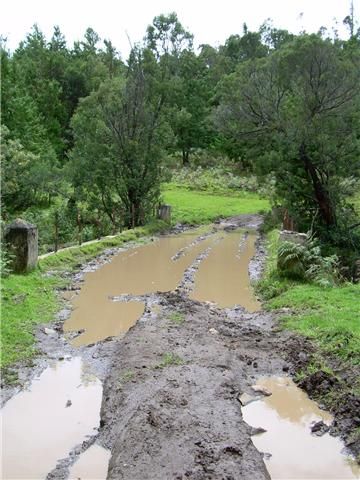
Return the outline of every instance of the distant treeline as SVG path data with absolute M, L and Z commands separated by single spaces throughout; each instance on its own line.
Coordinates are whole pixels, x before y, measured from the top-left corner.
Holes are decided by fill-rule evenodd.
M 343 21 L 349 26 L 349 39 L 330 38 L 324 28 L 317 34 L 295 34 L 273 27 L 269 21 L 253 33 L 244 24 L 242 33 L 232 35 L 219 48 L 204 44 L 195 52 L 193 46 L 193 35 L 185 30 L 174 13 L 156 17 L 146 31 L 143 42 L 134 47 L 125 62 L 109 40 L 102 41 L 93 29 L 87 29 L 83 39 L 69 48 L 59 27 L 55 27 L 52 38 L 48 41 L 36 25 L 12 55 L 8 53 L 4 39 L 1 51 L 1 101 L 2 217 L 6 220 L 19 215 L 42 225 L 42 243 L 65 242 L 84 234 L 87 239 L 125 227 L 143 224 L 151 217 L 159 200 L 161 181 L 173 159 L 178 158 L 183 166 L 191 166 L 192 153 L 202 151 L 212 160 L 226 158 L 244 172 L 273 178 L 272 202 L 286 208 L 299 229 L 305 231 L 311 229 L 336 248 L 359 249 L 358 220 L 349 200 L 356 193 L 360 171 L 360 34 L 351 15 Z

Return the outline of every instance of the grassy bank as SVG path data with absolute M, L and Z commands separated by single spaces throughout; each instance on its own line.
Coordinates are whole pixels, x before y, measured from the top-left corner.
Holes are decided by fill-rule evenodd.
M 360 285 L 348 284 L 332 287 L 322 287 L 314 284 L 291 281 L 279 277 L 276 270 L 277 231 L 272 231 L 268 237 L 268 244 L 269 256 L 264 279 L 258 284 L 258 291 L 266 300 L 265 308 L 271 310 L 286 308 L 290 309 L 289 314 L 285 314 L 281 321 L 283 326 L 299 333 L 312 340 L 317 346 L 320 352 L 325 355 L 330 354 L 344 361 L 354 365 L 360 364 Z

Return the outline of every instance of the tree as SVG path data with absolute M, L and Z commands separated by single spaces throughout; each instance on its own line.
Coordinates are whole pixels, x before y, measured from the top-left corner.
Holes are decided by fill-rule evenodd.
M 152 25 L 148 26 L 145 40 L 148 48 L 156 54 L 157 58 L 169 56 L 178 57 L 183 50 L 192 50 L 193 35 L 190 32 L 186 31 L 179 21 L 176 13 L 174 12 L 167 15 L 160 15 L 154 18 Z
M 143 223 L 152 211 L 158 200 L 159 194 L 161 149 L 166 135 L 162 129 L 162 110 L 164 103 L 164 97 L 157 78 L 159 68 L 151 51 L 135 49 L 131 54 L 125 78 L 116 78 L 104 82 L 98 90 L 82 101 L 72 123 L 75 137 L 75 146 L 71 154 L 73 165 L 78 172 L 86 172 L 87 188 L 96 188 L 110 219 L 112 208 L 115 204 L 118 210 L 117 217 L 122 213 L 119 209 L 120 201 L 124 208 L 124 224 L 133 227 Z
M 207 81 L 207 69 L 205 63 L 201 57 L 195 55 L 193 52 L 185 50 L 181 54 L 179 60 L 179 65 L 178 76 L 176 84 L 172 91 L 172 95 L 169 110 L 169 121 L 175 136 L 175 148 L 181 151 L 184 166 L 188 165 L 191 151 L 196 148 L 202 148 L 207 146 L 209 142 L 210 132 L 210 128 L 208 124 L 209 106 L 212 90 Z
M 341 213 L 347 198 L 347 192 L 343 192 L 344 179 L 353 176 L 360 176 L 359 148 L 360 122 L 359 115 L 359 55 L 350 57 L 340 46 L 315 35 L 302 35 L 273 53 L 267 58 L 247 62 L 224 81 L 220 94 L 222 101 L 217 111 L 215 120 L 219 129 L 235 139 L 245 138 L 251 141 L 255 162 L 262 172 L 273 171 L 276 177 L 277 192 L 301 228 L 308 229 L 313 225 L 319 231 L 329 232 L 339 227 L 347 218 Z

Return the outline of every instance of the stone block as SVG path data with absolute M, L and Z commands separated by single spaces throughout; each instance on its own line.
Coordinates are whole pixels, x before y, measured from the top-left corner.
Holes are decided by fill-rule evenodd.
M 307 235 L 306 234 L 288 230 L 283 230 L 280 232 L 280 236 L 279 238 L 280 242 L 286 242 L 284 241 L 291 242 L 297 244 L 304 245 L 307 239 Z
M 159 219 L 169 223 L 171 222 L 171 206 L 169 205 L 160 205 L 158 211 L 158 217 Z
M 17 219 L 5 228 L 4 240 L 8 247 L 9 251 L 13 257 L 11 264 L 12 271 L 16 273 L 22 273 L 30 271 L 36 267 L 38 259 L 38 232 L 37 227 L 21 219 Z

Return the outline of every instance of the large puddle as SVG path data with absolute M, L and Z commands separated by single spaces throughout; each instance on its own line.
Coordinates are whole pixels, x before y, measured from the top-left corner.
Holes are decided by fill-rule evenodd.
M 272 395 L 253 402 L 242 408 L 243 418 L 251 426 L 264 428 L 267 432 L 252 436 L 252 441 L 258 450 L 271 454 L 270 458 L 265 457 L 265 462 L 272 479 L 299 479 L 304 480 L 327 479 L 358 479 L 360 475 L 360 468 L 353 459 L 342 454 L 344 446 L 340 439 L 332 437 L 327 432 L 322 436 L 311 435 L 311 425 L 321 420 L 326 424 L 330 424 L 332 420 L 331 415 L 321 409 L 301 390 L 289 378 L 279 377 L 260 379 L 256 385 L 265 387 Z
M 93 435 L 99 425 L 102 394 L 102 386 L 100 381 L 90 372 L 80 358 L 76 357 L 68 361 L 57 362 L 48 368 L 38 377 L 34 379 L 28 390 L 21 392 L 8 401 L 2 410 L 2 478 L 7 480 L 12 479 L 44 479 L 49 472 L 54 469 L 58 460 L 67 457 L 71 449 L 86 439 L 87 435 Z
M 202 301 L 212 301 L 223 307 L 241 305 L 251 312 L 258 310 L 260 306 L 253 294 L 250 284 L 248 272 L 248 264 L 255 251 L 255 235 L 248 235 L 244 243 L 244 234 L 239 232 L 233 233 L 219 232 L 204 238 L 199 242 L 194 241 L 198 234 L 194 232 L 175 236 L 163 237 L 153 243 L 128 250 L 117 255 L 112 261 L 94 272 L 87 273 L 81 291 L 73 300 L 73 311 L 71 317 L 65 322 L 64 331 L 86 330 L 72 341 L 74 346 L 85 345 L 126 332 L 144 312 L 144 303 L 140 301 L 112 301 L 110 297 L 124 295 L 144 295 L 158 291 L 163 292 L 174 290 L 180 283 L 186 269 L 190 267 L 200 254 L 211 248 L 209 256 L 202 261 L 195 277 L 195 287 L 190 297 Z

